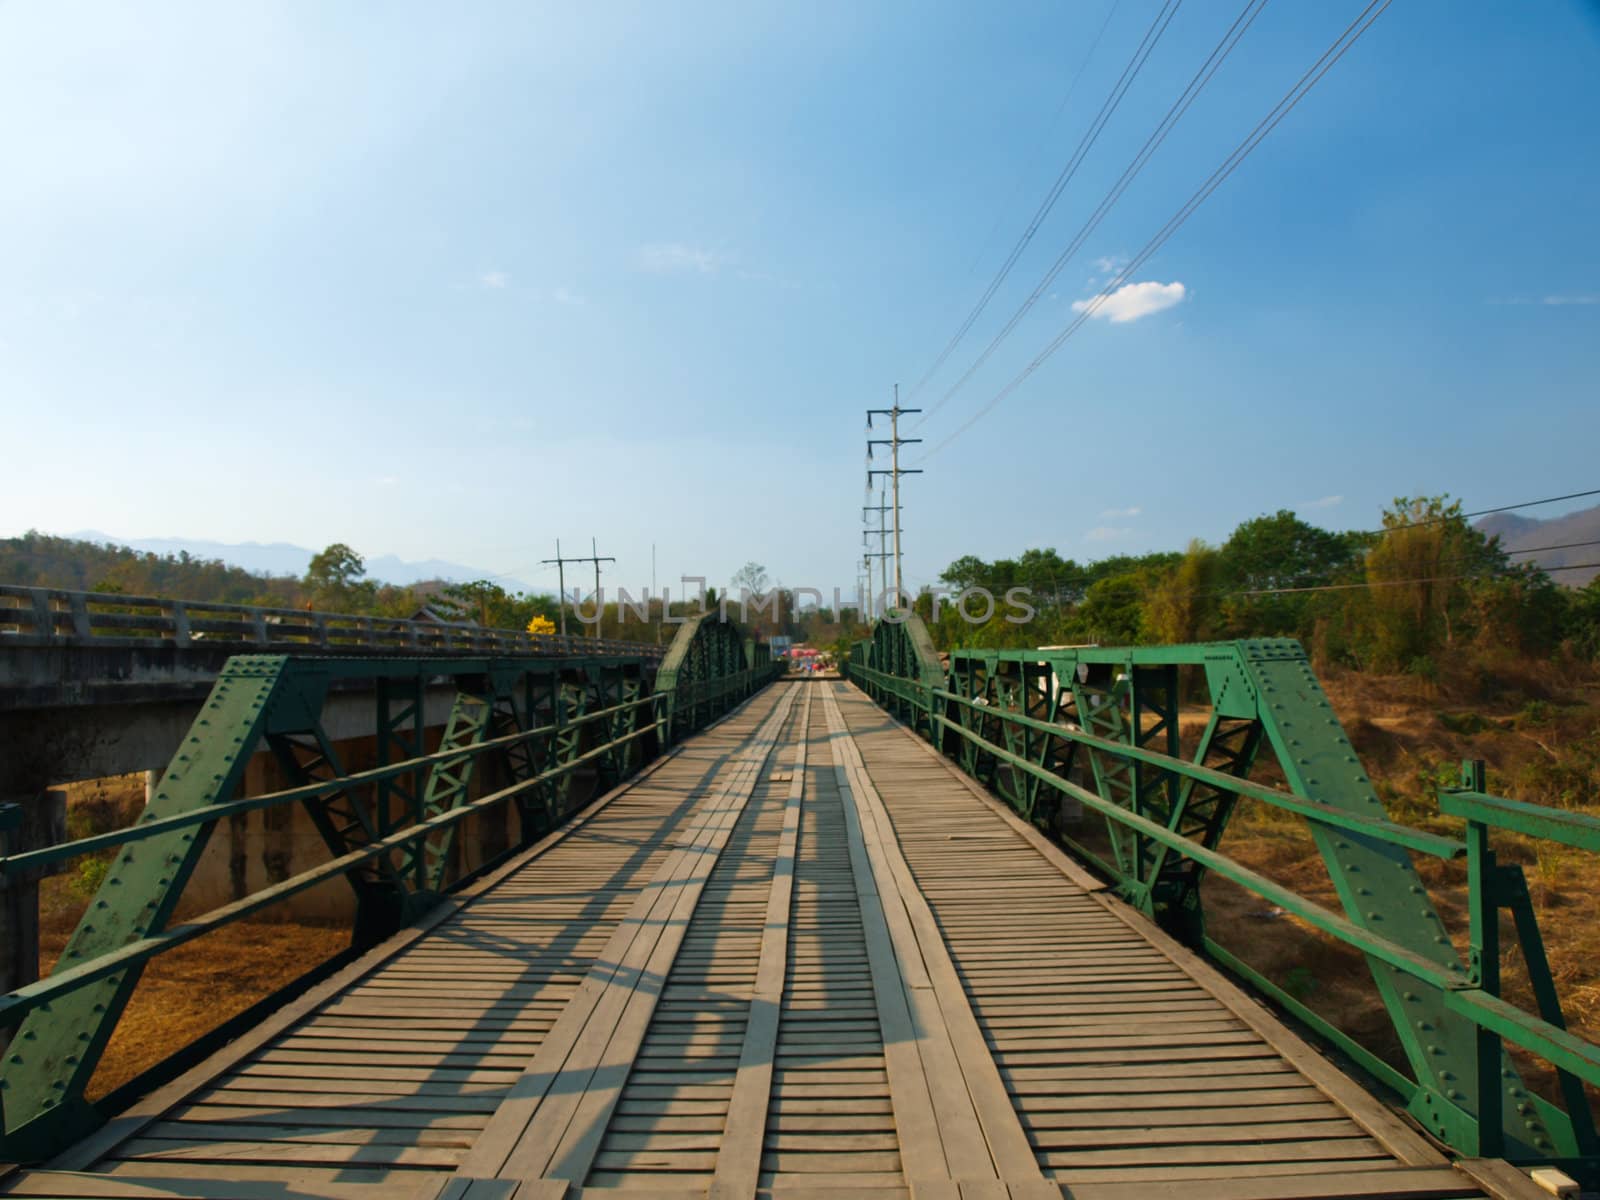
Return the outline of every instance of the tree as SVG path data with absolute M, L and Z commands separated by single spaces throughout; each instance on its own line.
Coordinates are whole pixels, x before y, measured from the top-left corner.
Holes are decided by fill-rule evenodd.
M 1083 602 L 1077 610 L 1078 627 L 1088 638 L 1105 645 L 1130 645 L 1137 641 L 1143 622 L 1143 599 L 1148 586 L 1147 572 L 1140 571 L 1116 575 L 1096 581 L 1088 588 Z
M 1208 639 L 1212 634 L 1218 605 L 1215 586 L 1219 553 L 1196 538 L 1192 541 L 1182 561 L 1173 569 L 1165 573 L 1151 590 L 1146 602 L 1143 619 L 1144 631 L 1154 642 L 1170 644 L 1192 643 Z
M 741 589 L 746 589 L 753 595 L 761 595 L 765 593 L 769 577 L 765 566 L 753 561 L 749 561 L 732 576 L 728 590 L 730 595 L 738 594 Z
M 545 616 L 536 614 L 527 622 L 526 631 L 530 634 L 541 636 L 553 635 L 556 631 L 555 622 Z
M 1506 555 L 1464 520 L 1460 502 L 1441 497 L 1400 498 L 1383 514 L 1384 533 L 1367 556 L 1365 564 L 1373 622 L 1372 663 L 1378 669 L 1424 669 L 1436 647 L 1453 643 L 1457 623 L 1465 614 L 1467 596 L 1466 577 L 1495 574 L 1505 569 Z
M 1290 589 L 1325 586 L 1348 574 L 1359 562 L 1365 535 L 1331 533 L 1301 520 L 1290 510 L 1280 510 L 1272 515 L 1253 518 L 1239 525 L 1221 549 L 1217 566 L 1218 582 L 1231 593 L 1222 604 L 1222 630 L 1234 636 L 1305 636 L 1310 624 L 1308 614 L 1312 594 L 1301 591 L 1271 592 L 1275 588 Z
M 487 580 L 478 580 L 465 583 L 453 583 L 446 587 L 439 598 L 439 607 L 446 609 L 454 619 L 470 619 L 485 627 L 514 627 L 524 624 L 525 619 L 518 620 L 519 614 L 514 613 L 515 598 L 499 585 Z
M 987 563 L 973 555 L 965 555 L 951 563 L 941 575 L 941 581 L 959 590 L 986 586 L 991 578 L 991 569 Z
M 1600 660 L 1600 575 L 1583 588 L 1573 593 L 1568 604 L 1564 623 L 1566 636 L 1577 653 L 1586 658 Z
M 363 558 L 345 543 L 333 543 L 312 558 L 303 581 L 310 591 L 313 605 L 333 611 L 353 611 L 376 598 L 376 584 L 363 578 L 366 573 Z

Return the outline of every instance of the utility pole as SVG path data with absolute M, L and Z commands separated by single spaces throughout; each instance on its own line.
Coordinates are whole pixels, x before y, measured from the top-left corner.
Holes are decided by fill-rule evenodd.
M 894 384 L 894 406 L 888 410 L 869 409 L 867 413 L 869 430 L 875 415 L 885 415 L 890 418 L 890 439 L 868 439 L 869 460 L 874 446 L 889 445 L 892 466 L 887 470 L 868 468 L 868 489 L 873 476 L 886 475 L 890 477 L 892 492 L 894 579 L 895 594 L 897 601 L 903 594 L 899 489 L 899 480 L 902 475 L 923 473 L 920 469 L 901 469 L 898 464 L 898 449 L 903 445 L 919 443 L 922 439 L 901 439 L 898 435 L 898 417 L 903 414 L 920 413 L 920 409 L 900 408 L 898 401 L 898 384 Z
M 879 570 L 881 578 L 887 570 L 887 560 L 890 556 L 890 552 L 885 549 L 875 551 L 863 550 L 863 561 L 866 572 L 865 586 L 870 590 L 872 574 L 872 559 L 879 559 Z M 882 536 L 883 531 L 865 530 L 863 534 L 864 545 L 869 537 L 875 534 Z M 880 597 L 887 589 L 886 581 L 880 590 Z M 880 539 L 880 547 L 884 543 Z
M 541 561 L 546 565 L 553 563 L 558 566 L 558 586 L 560 590 L 560 632 L 563 637 L 567 634 L 565 606 L 564 567 L 567 562 L 578 563 L 593 562 L 595 571 L 597 617 L 604 614 L 600 606 L 600 562 L 616 562 L 614 557 L 598 557 L 596 539 L 592 539 L 592 556 L 578 556 L 562 557 L 559 540 L 556 541 L 557 556 L 553 559 Z M 595 637 L 600 637 L 600 620 L 595 621 Z
M 880 594 L 886 591 L 888 586 L 887 577 L 888 544 L 887 539 L 889 531 L 886 527 L 886 518 L 884 514 L 889 511 L 889 506 L 884 503 L 884 490 L 880 486 L 878 506 L 863 506 L 863 521 L 869 512 L 878 512 L 878 530 L 864 530 L 864 537 L 874 534 L 879 538 L 878 547 L 880 553 L 874 557 L 879 557 L 880 579 Z M 870 588 L 871 573 L 869 565 L 867 584 Z
M 565 608 L 564 567 L 565 560 L 561 555 L 559 537 L 556 541 L 557 557 L 553 560 L 542 560 L 543 564 L 547 565 L 553 561 L 558 567 L 558 610 L 560 635 L 564 638 L 567 633 Z
M 596 539 L 592 536 L 591 541 L 592 560 L 594 565 L 595 581 L 595 593 L 597 610 L 594 637 L 599 638 L 602 632 L 603 602 L 600 580 L 600 564 L 601 560 L 598 555 Z M 607 561 L 614 562 L 615 558 L 608 558 Z

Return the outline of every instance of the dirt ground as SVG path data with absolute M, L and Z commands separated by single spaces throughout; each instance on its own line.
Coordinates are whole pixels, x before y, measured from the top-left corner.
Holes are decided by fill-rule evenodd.
M 90 1099 L 103 1096 L 348 947 L 349 931 L 342 927 L 273 918 L 270 908 L 254 918 L 241 921 L 154 958 L 145 970 L 91 1083 Z M 68 825 L 71 838 L 131 823 L 142 808 L 145 793 L 142 774 L 68 785 Z M 41 882 L 41 972 L 52 970 L 98 882 L 98 867 L 79 864 L 76 869 Z
M 1456 784 L 1462 758 L 1485 759 L 1490 793 L 1600 815 L 1600 689 L 1590 675 L 1564 679 L 1557 674 L 1522 680 L 1512 673 L 1498 694 L 1483 699 L 1481 681 L 1457 688 L 1400 677 L 1323 674 L 1324 688 L 1394 820 L 1458 837 L 1463 825 L 1438 812 L 1436 789 Z M 1224 880 L 1212 879 L 1203 888 L 1210 935 L 1391 1063 L 1403 1066 L 1399 1045 L 1362 957 Z M 1595 855 L 1497 832 L 1490 837 L 1501 862 L 1520 864 L 1525 871 L 1552 971 L 1570 1029 L 1591 1042 L 1600 1042 L 1600 892 Z M 1322 860 L 1301 819 L 1246 801 L 1237 812 L 1220 848 L 1243 864 L 1339 912 L 1340 906 Z M 1466 953 L 1468 921 L 1465 863 L 1417 858 L 1418 868 L 1455 943 Z M 1502 917 L 1504 995 L 1526 1011 L 1537 1011 L 1510 916 Z M 1548 1098 L 1557 1098 L 1555 1072 L 1546 1063 L 1514 1053 L 1529 1085 Z

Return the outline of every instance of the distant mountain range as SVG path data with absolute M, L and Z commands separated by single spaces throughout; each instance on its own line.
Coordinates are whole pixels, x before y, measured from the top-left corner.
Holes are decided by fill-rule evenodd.
M 1542 520 L 1510 513 L 1493 514 L 1477 521 L 1475 526 L 1487 535 L 1498 535 L 1507 551 L 1551 547 L 1529 555 L 1514 555 L 1514 561 L 1534 561 L 1552 574 L 1552 578 L 1563 585 L 1581 587 L 1600 575 L 1600 566 L 1575 566 L 1600 563 L 1600 544 L 1578 545 L 1574 543 L 1600 543 L 1600 504 L 1590 508 Z M 186 551 L 193 557 L 221 560 L 257 573 L 302 577 L 315 551 L 288 543 L 231 543 L 179 538 L 117 538 L 96 530 L 82 530 L 64 536 L 105 544 L 115 544 L 164 555 Z M 437 559 L 407 561 L 392 555 L 365 558 L 369 578 L 404 586 L 432 580 L 464 582 L 495 577 L 488 569 Z M 510 591 L 550 592 L 521 580 L 507 577 L 494 580 Z
M 175 555 L 185 550 L 193 557 L 218 560 L 258 573 L 301 578 L 316 551 L 288 543 L 229 543 L 183 538 L 119 538 L 94 530 L 80 530 L 63 536 L 104 544 L 114 544 L 163 555 Z M 392 554 L 375 557 L 364 557 L 368 577 L 397 585 L 408 585 L 433 580 L 464 582 L 494 578 L 494 573 L 486 569 L 435 559 L 408 562 Z M 509 591 L 543 591 L 521 580 L 502 576 L 494 580 Z
M 1542 520 L 1509 513 L 1492 514 L 1476 522 L 1476 527 L 1487 535 L 1498 535 L 1503 548 L 1509 551 L 1540 548 L 1537 553 L 1513 555 L 1513 562 L 1533 561 L 1549 572 L 1554 580 L 1566 586 L 1582 587 L 1600 574 L 1600 566 L 1579 566 L 1575 564 L 1600 564 L 1600 543 L 1600 527 L 1600 504 L 1593 507 Z

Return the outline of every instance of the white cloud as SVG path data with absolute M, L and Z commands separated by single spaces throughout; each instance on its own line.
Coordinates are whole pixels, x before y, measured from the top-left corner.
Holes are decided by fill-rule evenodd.
M 1345 498 L 1341 495 L 1329 495 L 1313 501 L 1308 502 L 1302 507 L 1314 509 L 1324 509 L 1334 507 L 1342 503 Z
M 1488 303 L 1496 305 L 1529 305 L 1560 306 L 1583 305 L 1600 305 L 1600 294 L 1584 293 L 1563 295 L 1557 294 L 1547 295 L 1537 299 L 1526 296 L 1513 296 L 1490 298 Z
M 1127 535 L 1134 531 L 1130 529 L 1106 526 L 1097 526 L 1086 533 L 1085 540 L 1092 541 L 1110 541 Z
M 482 288 L 493 290 L 500 290 L 509 287 L 512 278 L 508 273 L 498 270 L 490 270 L 480 274 L 477 281 Z
M 1103 256 L 1095 260 L 1095 269 L 1103 277 L 1109 277 L 1119 273 L 1128 260 L 1122 256 Z
M 563 287 L 557 287 L 550 294 L 550 298 L 557 304 L 570 307 L 584 307 L 587 303 L 586 298 L 581 295 Z
M 1113 323 L 1127 323 L 1164 310 L 1180 303 L 1186 296 L 1186 286 L 1180 282 L 1165 284 L 1152 281 L 1127 284 L 1115 291 L 1073 303 L 1073 311 L 1081 313 L 1088 312 L 1093 318 L 1104 318 Z
M 1139 506 L 1125 508 L 1105 510 L 1099 515 L 1103 518 L 1111 519 L 1116 518 L 1131 518 L 1139 516 L 1142 510 Z
M 718 252 L 682 243 L 673 242 L 643 246 L 638 253 L 638 263 L 641 269 L 658 273 L 681 272 L 693 272 L 703 274 L 715 273 L 726 265 L 727 259 Z

